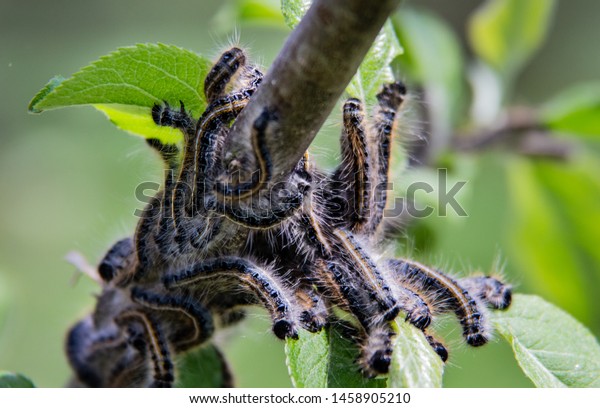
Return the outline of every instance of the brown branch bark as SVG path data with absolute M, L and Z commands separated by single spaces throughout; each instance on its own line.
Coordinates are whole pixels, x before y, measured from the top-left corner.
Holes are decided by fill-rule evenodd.
M 242 157 L 248 150 L 248 141 L 252 123 L 265 108 L 276 108 L 279 116 L 280 132 L 266 141 L 271 157 L 274 176 L 272 182 L 276 183 L 291 172 L 312 141 L 351 79 L 387 18 L 399 4 L 401 0 L 315 0 L 305 16 L 289 37 L 264 79 L 258 91 L 237 119 L 232 130 L 228 151 L 234 154 L 229 158 Z

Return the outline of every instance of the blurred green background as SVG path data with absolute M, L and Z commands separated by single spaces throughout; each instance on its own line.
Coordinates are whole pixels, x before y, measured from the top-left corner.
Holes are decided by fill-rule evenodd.
M 97 287 L 85 277 L 75 279 L 75 268 L 64 261 L 65 253 L 77 249 L 94 264 L 114 241 L 132 233 L 137 220 L 132 212 L 141 205 L 134 197 L 134 189 L 141 181 L 160 180 L 161 166 L 142 140 L 119 131 L 91 107 L 56 110 L 37 117 L 26 113 L 29 100 L 54 74 L 68 75 L 117 47 L 147 42 L 174 44 L 214 58 L 237 37 L 265 67 L 271 62 L 289 32 L 284 26 L 236 23 L 233 1 L 194 1 L 115 0 L 95 1 L 57 0 L 50 2 L 27 0 L 0 0 L 0 195 L 0 369 L 20 372 L 30 377 L 38 386 L 55 387 L 64 385 L 70 373 L 62 350 L 65 330 L 92 307 Z M 417 256 L 457 270 L 491 270 L 499 257 L 505 263 L 504 276 L 522 292 L 538 294 L 562 307 L 600 336 L 600 293 L 600 164 L 597 141 L 574 142 L 574 152 L 568 162 L 527 159 L 503 150 L 452 158 L 454 176 L 468 179 L 469 190 L 459 197 L 470 217 L 464 218 L 431 216 L 412 225 L 407 234 Z M 560 1 L 547 41 L 517 79 L 513 101 L 536 105 L 570 85 L 581 81 L 598 80 L 600 31 L 597 26 L 600 3 L 593 0 Z M 284 361 L 283 344 L 272 339 L 267 318 L 257 309 L 249 320 L 215 339 L 222 345 L 241 386 L 290 386 Z M 515 365 L 510 348 L 499 340 L 479 350 L 467 349 L 461 342 L 458 327 L 453 323 L 444 328 L 452 354 L 444 378 L 445 386 L 496 387 L 532 386 Z M 482 2 L 473 0 L 447 2 L 411 0 L 406 3 L 435 11 L 464 39 L 465 19 Z M 323 162 L 331 164 L 337 154 L 337 130 L 331 123 L 314 150 Z

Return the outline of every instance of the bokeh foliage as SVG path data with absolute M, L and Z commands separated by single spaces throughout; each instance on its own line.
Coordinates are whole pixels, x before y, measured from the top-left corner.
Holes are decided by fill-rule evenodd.
M 504 37 L 507 25 L 519 31 L 527 20 L 519 9 L 517 21 L 511 21 L 506 8 L 521 2 L 495 0 L 474 16 L 470 31 L 476 62 L 465 59 L 465 49 L 444 21 L 424 9 L 404 9 L 393 20 L 405 52 L 394 67 L 409 84 L 420 85 L 429 107 L 433 150 L 428 152 L 427 161 L 433 166 L 442 163 L 450 167 L 452 175 L 469 179 L 469 191 L 463 196 L 470 218 L 432 217 L 414 222 L 406 235 L 411 255 L 468 272 L 475 267 L 489 271 L 498 255 L 505 259 L 504 275 L 522 291 L 538 293 L 571 313 L 599 335 L 600 321 L 591 311 L 598 310 L 600 266 L 594 243 L 598 242 L 600 207 L 598 174 L 598 102 L 591 90 L 586 98 L 581 90 L 565 91 L 548 84 L 558 96 L 548 104 L 536 103 L 542 124 L 562 134 L 551 136 L 569 141 L 574 151 L 566 161 L 524 157 L 507 145 L 468 154 L 452 150 L 451 137 L 454 132 L 480 124 L 482 118 L 469 116 L 468 106 L 482 101 L 466 92 L 466 81 L 478 70 L 487 74 L 489 86 L 499 88 L 498 104 L 490 104 L 496 117 L 522 96 L 516 91 L 519 71 L 542 44 L 544 35 L 530 35 L 526 52 L 491 60 L 488 56 L 500 51 L 487 49 L 475 37 L 477 17 L 500 21 L 485 26 L 499 31 L 488 35 L 499 41 L 515 41 Z M 1 178 L 3 191 L 13 191 L 2 214 L 14 214 L 3 223 L 1 269 L 12 293 L 7 324 L 0 334 L 0 366 L 28 373 L 42 385 L 61 385 L 67 372 L 61 349 L 62 332 L 93 300 L 87 295 L 95 288 L 83 280 L 73 289 L 68 287 L 68 266 L 61 262 L 60 255 L 75 247 L 95 260 L 115 238 L 130 233 L 136 220 L 130 214 L 138 204 L 131 193 L 140 181 L 158 177 L 160 165 L 141 147 L 82 109 L 74 113 L 53 112 L 54 121 L 5 116 L 8 148 L 2 151 L 3 174 L 16 174 L 16 178 Z M 253 326 L 235 330 L 226 351 L 243 385 L 288 385 L 281 355 L 281 344 L 270 341 L 265 318 L 248 323 Z M 455 365 L 448 367 L 445 385 L 478 386 L 514 386 L 531 384 L 502 358 L 511 352 L 499 343 L 474 352 L 457 346 Z M 192 49 L 214 50 L 209 39 L 201 39 L 198 26 L 190 21 L 176 34 L 146 27 L 129 36 L 107 35 L 115 43 L 95 52 L 81 44 L 85 58 L 51 67 L 57 72 L 67 72 L 118 46 L 140 42 L 170 42 Z M 285 32 L 277 23 L 264 28 L 250 27 L 265 24 L 253 13 L 241 13 L 244 38 L 253 38 L 253 47 L 270 43 L 273 47 L 256 55 L 274 55 Z M 408 32 L 410 24 L 396 23 L 403 20 L 424 22 L 411 29 L 430 32 L 429 48 L 447 51 L 426 53 L 424 44 L 413 44 L 401 38 L 421 38 L 418 32 Z M 48 75 L 48 69 L 28 78 L 27 93 L 23 91 L 20 110 Z M 274 360 L 271 372 L 260 380 L 252 376 L 253 365 L 250 354 L 260 355 L 256 361 Z M 335 130 L 321 134 L 319 152 L 326 148 L 334 157 L 337 138 Z M 535 10 L 539 27 L 526 29 L 546 34 L 552 10 Z M 229 2 L 230 10 L 244 10 L 251 1 Z M 9 46 L 16 61 L 25 61 L 16 43 Z M 222 19 L 214 5 L 201 5 Z M 264 350 L 264 354 L 248 353 L 249 348 Z M 77 44 L 76 38 L 63 38 L 65 43 Z M 140 150 L 133 158 L 122 153 Z M 427 166 L 416 171 L 428 176 Z M 495 366 L 491 376 L 484 366 Z M 271 38 L 274 32 L 280 35 L 278 42 Z M 86 31 L 76 24 L 66 27 Z M 489 40 L 486 47 L 497 47 Z M 116 3 L 113 9 L 124 12 Z M 35 38 L 30 32 L 24 38 Z

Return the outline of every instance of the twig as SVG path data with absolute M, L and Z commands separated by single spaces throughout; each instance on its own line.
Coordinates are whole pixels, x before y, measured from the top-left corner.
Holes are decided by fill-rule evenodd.
M 485 130 L 480 130 L 474 134 L 456 136 L 453 146 L 455 150 L 463 152 L 475 152 L 485 150 L 499 144 L 509 144 L 518 153 L 527 156 L 557 160 L 567 160 L 571 154 L 573 149 L 569 143 L 553 138 L 549 130 L 544 127 L 540 122 L 535 111 L 524 107 L 516 107 L 507 111 L 505 120 L 494 128 Z
M 227 147 L 230 159 L 242 157 L 248 150 L 250 127 L 264 108 L 277 108 L 281 132 L 265 141 L 271 155 L 274 177 L 272 182 L 276 183 L 293 169 L 312 141 L 351 79 L 387 18 L 399 4 L 401 0 L 315 0 L 305 16 L 290 36 L 266 76 L 257 92 L 236 121 Z
M 522 132 L 534 131 L 541 130 L 541 126 L 534 111 L 527 108 L 520 107 L 518 108 L 513 108 L 507 112 L 504 120 L 499 122 L 493 129 L 479 129 L 475 134 L 459 135 L 455 138 L 454 149 L 461 151 L 473 151 L 482 150 L 509 137 Z

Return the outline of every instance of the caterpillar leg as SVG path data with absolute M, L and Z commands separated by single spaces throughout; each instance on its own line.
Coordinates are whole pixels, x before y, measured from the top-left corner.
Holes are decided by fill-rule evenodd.
M 181 131 L 186 136 L 193 134 L 195 127 L 196 121 L 189 115 L 185 109 L 184 103 L 180 100 L 180 106 L 179 110 L 174 110 L 165 100 L 164 105 L 154 104 L 151 111 L 151 115 L 154 122 L 160 126 L 172 127 Z M 168 163 L 172 156 L 178 152 L 177 145 L 165 144 L 156 139 L 147 139 L 148 144 L 156 150 L 163 157 L 164 161 Z
M 473 296 L 456 281 L 442 272 L 410 260 L 397 259 L 388 261 L 388 266 L 395 275 L 398 283 L 403 286 L 407 286 L 427 299 L 428 303 L 436 305 L 439 311 L 453 310 L 463 328 L 463 335 L 470 346 L 481 346 L 487 342 L 489 335 L 489 330 L 487 326 L 483 308 Z
M 236 47 L 234 47 L 229 50 L 225 51 L 206 76 L 204 84 L 204 92 L 209 105 L 216 100 L 224 96 L 225 94 L 225 89 L 230 82 L 233 76 L 240 71 L 243 66 L 245 66 L 247 58 L 243 50 Z
M 372 157 L 371 176 L 374 188 L 372 209 L 367 227 L 365 227 L 365 231 L 370 234 L 374 234 L 382 220 L 387 201 L 389 173 L 391 154 L 393 131 L 398 111 L 404 100 L 406 93 L 406 88 L 402 83 L 398 82 L 391 84 L 386 84 L 377 96 L 378 102 L 374 117 L 374 128 L 373 137 L 369 144 L 370 153 Z
M 480 277 L 472 277 L 460 279 L 459 282 L 467 291 L 480 299 L 489 306 L 493 308 L 502 310 L 507 308 L 510 306 L 512 299 L 512 290 L 510 285 L 503 284 L 501 281 L 489 276 L 482 276 Z
M 388 322 L 382 322 L 369 329 L 365 334 L 361 347 L 361 353 L 358 362 L 365 376 L 370 377 L 374 377 L 380 374 L 387 374 L 390 366 L 393 349 L 392 339 L 396 335 Z
M 399 306 L 406 314 L 406 321 L 407 321 L 419 329 L 423 330 L 429 326 L 432 320 L 432 313 L 428 304 L 416 293 L 409 289 L 402 287 L 394 287 L 395 297 Z
M 295 296 L 301 310 L 299 319 L 305 329 L 311 332 L 318 332 L 326 326 L 328 322 L 328 311 L 325 303 L 310 286 L 303 285 L 295 291 Z
M 381 271 L 354 235 L 348 231 L 336 229 L 331 236 L 330 245 L 335 256 L 328 263 L 328 268 L 344 295 L 348 300 L 353 312 L 361 322 L 369 322 L 374 315 L 382 316 L 385 321 L 391 321 L 397 316 L 400 310 L 391 288 Z M 366 328 L 369 324 L 363 324 Z
M 276 336 L 282 339 L 290 337 L 297 338 L 296 324 L 294 316 L 295 306 L 292 293 L 289 292 L 272 271 L 266 268 L 262 268 L 245 259 L 234 257 L 224 257 L 210 260 L 196 265 L 191 268 L 167 275 L 163 278 L 163 282 L 167 288 L 185 287 L 193 291 L 195 285 L 201 286 L 205 291 L 208 284 L 215 293 L 229 289 L 231 294 L 241 290 L 256 297 L 270 313 L 273 321 L 273 331 Z
M 347 227 L 354 232 L 359 232 L 365 227 L 370 215 L 372 203 L 371 173 L 372 161 L 368 147 L 368 138 L 362 103 L 357 99 L 352 98 L 345 102 L 343 109 L 343 130 L 340 140 L 342 156 L 342 161 L 333 175 L 335 195 L 346 198 L 345 202 L 339 201 L 343 205 L 342 214 L 338 217 L 347 221 Z
M 105 254 L 98 267 L 98 273 L 104 282 L 111 282 L 114 278 L 123 279 L 123 275 L 128 274 L 131 270 L 134 263 L 134 254 L 135 252 L 134 243 L 132 239 L 128 237 L 117 241 Z
M 446 348 L 443 343 L 442 343 L 434 337 L 430 335 L 426 332 L 424 332 L 427 341 L 432 348 L 440 358 L 442 362 L 446 362 L 449 356 Z

